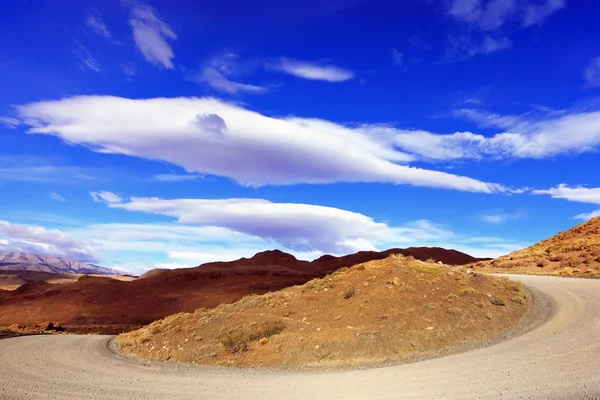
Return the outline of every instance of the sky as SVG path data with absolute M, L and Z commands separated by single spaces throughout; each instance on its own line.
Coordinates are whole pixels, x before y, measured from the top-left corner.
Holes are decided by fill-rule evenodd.
M 456 249 L 480 257 L 496 257 L 527 246 L 600 214 L 600 29 L 595 2 L 568 0 L 313 1 L 133 1 L 8 0 L 0 19 L 0 249 L 61 256 L 139 274 L 150 269 L 192 267 L 205 262 L 249 257 L 259 251 L 277 248 L 309 261 L 321 255 L 414 246 L 437 246 Z

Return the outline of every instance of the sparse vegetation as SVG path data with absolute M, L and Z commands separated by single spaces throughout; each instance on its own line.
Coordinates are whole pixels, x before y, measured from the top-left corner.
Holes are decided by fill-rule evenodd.
M 490 272 L 503 272 L 554 275 L 568 277 L 585 277 L 592 278 L 600 276 L 600 216 L 587 222 L 547 239 L 527 248 L 487 262 L 479 262 L 469 265 L 476 270 Z
M 191 362 L 227 366 L 276 366 L 288 368 L 356 366 L 414 359 L 424 352 L 451 348 L 454 344 L 488 338 L 515 324 L 527 310 L 524 289 L 508 280 L 479 273 L 467 274 L 460 268 L 428 263 L 404 257 L 392 256 L 387 259 L 368 262 L 301 285 L 262 295 L 247 296 L 232 304 L 224 304 L 212 309 L 200 309 L 192 313 L 183 313 L 165 318 L 139 330 L 118 336 L 117 341 L 124 352 L 140 358 L 173 362 Z M 491 299 L 512 299 L 498 308 Z

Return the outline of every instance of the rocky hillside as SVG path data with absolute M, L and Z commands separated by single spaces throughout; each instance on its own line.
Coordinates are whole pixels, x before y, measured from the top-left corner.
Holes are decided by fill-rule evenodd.
M 536 274 L 600 278 L 600 216 L 551 237 L 522 250 L 516 251 L 505 256 L 489 261 L 478 262 L 472 265 L 474 269 L 494 272 Z
M 322 277 L 338 269 L 367 261 L 384 258 L 391 253 L 412 255 L 423 260 L 430 259 L 448 264 L 461 264 L 476 261 L 473 257 L 456 251 L 436 248 L 414 248 L 410 249 L 394 249 L 384 252 L 361 252 L 343 257 L 325 256 L 311 262 L 298 260 L 291 255 L 276 250 L 258 253 L 254 257 L 228 262 L 219 262 L 204 264 L 198 267 L 173 270 L 153 270 L 135 281 L 126 282 L 100 277 L 83 277 L 75 282 L 57 285 L 40 282 L 27 283 L 12 292 L 0 291 L 0 326 L 16 323 L 28 326 L 36 322 L 52 320 L 67 325 L 135 325 L 146 324 L 163 317 L 180 312 L 190 312 L 200 308 L 212 308 L 224 303 L 231 303 L 249 294 L 261 294 L 295 285 L 303 284 L 312 279 Z
M 124 272 L 114 269 L 102 267 L 91 264 L 81 263 L 76 261 L 54 256 L 42 256 L 31 253 L 13 252 L 0 252 L 0 271 L 33 271 L 57 274 L 67 273 L 80 274 L 117 275 L 128 275 Z
M 119 336 L 117 342 L 125 353 L 135 358 L 241 367 L 323 368 L 368 366 L 409 361 L 421 357 L 444 354 L 458 347 L 481 344 L 516 326 L 528 310 L 529 295 L 520 285 L 505 278 L 469 273 L 463 267 L 452 267 L 393 255 L 387 258 L 341 269 L 321 279 L 314 279 L 302 285 L 263 295 L 247 296 L 232 304 L 225 304 L 212 309 L 199 309 L 192 313 L 180 313 L 155 322 L 142 329 Z

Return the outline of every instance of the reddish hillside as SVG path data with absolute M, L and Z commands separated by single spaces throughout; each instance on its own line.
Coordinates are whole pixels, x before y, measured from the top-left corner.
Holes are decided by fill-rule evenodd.
M 16 323 L 28 325 L 41 321 L 55 321 L 68 325 L 89 325 L 146 324 L 157 319 L 180 312 L 190 312 L 200 308 L 211 308 L 223 303 L 233 302 L 248 294 L 256 293 L 260 294 L 304 283 L 316 277 L 321 277 L 338 269 L 368 261 L 382 259 L 393 253 L 413 256 L 417 259 L 424 260 L 432 259 L 446 264 L 457 265 L 477 261 L 474 257 L 456 251 L 437 248 L 410 248 L 406 249 L 394 249 L 382 252 L 362 252 L 342 257 L 324 256 L 312 262 L 301 261 L 290 255 L 277 250 L 262 252 L 249 259 L 243 258 L 237 261 L 208 263 L 198 267 L 185 269 L 152 271 L 141 278 L 130 282 L 126 282 L 104 277 L 82 277 L 76 282 L 57 285 L 51 285 L 44 282 L 28 283 L 13 292 L 0 291 L 0 326 Z

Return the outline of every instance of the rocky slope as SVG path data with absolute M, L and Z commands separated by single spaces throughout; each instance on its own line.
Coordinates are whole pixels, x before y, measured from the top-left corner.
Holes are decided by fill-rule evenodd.
M 483 261 L 473 264 L 473 269 L 492 272 L 535 274 L 600 278 L 600 216 L 542 241 L 522 250 L 516 251 L 505 256 L 489 261 Z
M 128 275 L 124 272 L 114 269 L 102 267 L 91 264 L 81 263 L 76 261 L 54 256 L 42 256 L 31 253 L 13 252 L 0 252 L 0 271 L 30 271 L 43 272 L 57 274 L 65 273 L 82 274 L 119 275 Z
M 321 277 L 338 269 L 371 260 L 384 258 L 391 253 L 412 255 L 416 258 L 424 260 L 430 259 L 448 264 L 463 264 L 478 260 L 464 253 L 436 248 L 413 248 L 409 249 L 396 249 L 384 252 L 362 252 L 342 257 L 325 256 L 312 262 L 302 261 L 280 251 L 269 251 L 258 253 L 254 257 L 235 261 L 210 263 L 194 268 L 152 271 L 139 279 L 129 282 L 100 277 L 82 277 L 76 282 L 58 285 L 53 285 L 42 282 L 28 283 L 12 292 L 0 291 L 0 326 L 16 323 L 27 325 L 41 321 L 54 321 L 67 325 L 135 325 L 146 324 L 163 317 L 180 312 L 190 312 L 200 308 L 212 308 L 224 303 L 231 303 L 249 294 L 261 294 L 290 286 L 303 284 L 314 278 Z
M 314 279 L 305 284 L 262 295 L 248 296 L 232 304 L 225 304 L 213 309 L 199 309 L 192 313 L 180 313 L 155 322 L 139 330 L 118 336 L 117 342 L 125 353 L 136 358 L 242 367 L 278 367 L 293 368 L 318 367 L 354 367 L 406 361 L 450 348 L 491 338 L 516 325 L 528 310 L 529 295 L 520 285 L 507 279 L 478 274 L 468 274 L 462 267 L 451 267 L 393 255 L 388 258 L 341 269 L 321 279 Z

